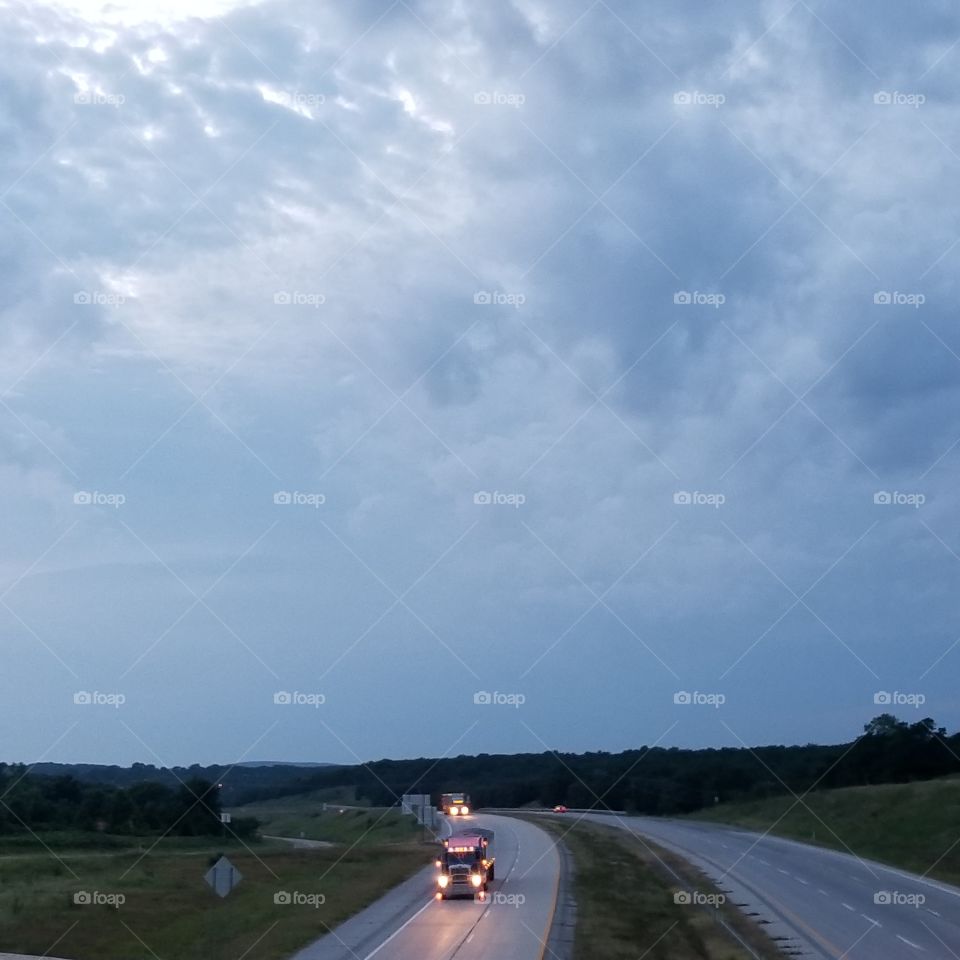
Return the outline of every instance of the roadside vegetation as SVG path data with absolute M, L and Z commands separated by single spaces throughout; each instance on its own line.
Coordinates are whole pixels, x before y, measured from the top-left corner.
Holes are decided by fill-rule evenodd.
M 770 939 L 689 865 L 666 851 L 651 844 L 644 845 L 623 831 L 600 825 L 538 818 L 529 819 L 563 839 L 574 861 L 573 889 L 577 904 L 574 960 L 593 960 L 596 956 L 611 960 L 737 960 L 773 960 L 784 956 Z
M 932 781 L 815 791 L 804 797 L 802 805 L 793 797 L 779 797 L 749 802 L 722 804 L 692 815 L 695 819 L 717 821 L 834 848 L 960 885 L 960 778 L 946 778 Z
M 414 841 L 423 837 L 423 830 L 412 816 L 403 815 L 399 808 L 341 806 L 328 803 L 326 811 L 314 795 L 305 795 L 260 802 L 233 809 L 232 814 L 245 818 L 255 818 L 259 821 L 261 834 L 324 841 L 339 844 L 371 845 Z
M 44 849 L 31 855 L 0 856 L 0 950 L 81 960 L 155 960 L 159 957 L 181 960 L 281 960 L 363 908 L 432 859 L 432 848 L 419 844 L 372 845 L 295 850 L 284 844 L 214 846 L 207 842 L 206 847 L 160 845 L 145 856 L 133 849 L 109 854 L 72 851 L 53 856 Z M 228 896 L 220 900 L 204 881 L 204 875 L 221 853 L 225 853 L 244 878 Z

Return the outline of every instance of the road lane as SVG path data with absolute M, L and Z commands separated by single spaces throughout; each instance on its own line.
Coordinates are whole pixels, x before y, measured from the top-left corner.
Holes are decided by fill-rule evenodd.
M 457 831 L 479 826 L 495 832 L 496 875 L 484 903 L 467 899 L 443 901 L 435 900 L 435 868 L 430 867 L 329 934 L 297 953 L 294 960 L 462 960 L 496 957 L 500 960 L 542 960 L 545 942 L 555 907 L 560 865 L 558 854 L 549 835 L 534 825 L 503 816 L 472 815 L 450 824 Z
M 801 950 L 800 955 L 826 960 L 936 960 L 960 957 L 960 889 L 843 853 L 728 826 L 689 821 L 574 813 L 558 817 L 581 818 L 623 829 L 661 844 L 701 868 L 711 880 L 748 913 L 757 913 L 771 935 L 788 938 L 787 944 Z

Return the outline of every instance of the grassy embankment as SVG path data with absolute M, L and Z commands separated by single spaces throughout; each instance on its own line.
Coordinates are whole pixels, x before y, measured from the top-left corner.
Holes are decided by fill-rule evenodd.
M 960 778 L 946 778 L 916 783 L 843 788 L 811 792 L 800 804 L 791 796 L 739 803 L 724 804 L 690 815 L 695 819 L 717 821 L 829 847 L 960 885 Z

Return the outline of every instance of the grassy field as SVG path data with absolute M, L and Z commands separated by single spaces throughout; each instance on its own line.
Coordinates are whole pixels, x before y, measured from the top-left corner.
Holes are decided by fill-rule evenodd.
M 233 808 L 231 812 L 238 816 L 254 816 L 261 820 L 261 834 L 319 840 L 342 844 L 372 845 L 410 842 L 421 838 L 422 828 L 418 827 L 413 817 L 402 815 L 399 808 L 369 808 L 333 807 L 323 812 L 322 802 L 309 795 L 297 795 Z
M 256 844 L 250 853 L 237 843 L 227 849 L 208 846 L 204 849 L 159 849 L 144 857 L 134 849 L 115 853 L 65 852 L 61 862 L 49 854 L 0 858 L 0 950 L 91 960 L 236 960 L 280 960 L 371 902 L 431 859 L 433 850 L 421 844 L 365 845 L 350 850 L 336 847 L 297 851 L 284 844 Z M 204 874 L 222 849 L 244 878 L 230 895 L 220 900 L 204 882 Z M 105 903 L 75 903 L 77 893 Z
M 849 852 L 960 885 L 960 779 L 950 778 L 910 784 L 844 788 L 814 792 L 805 797 L 802 806 L 791 796 L 734 804 L 722 804 L 691 816 L 697 819 L 724 822 L 818 844 Z
M 578 904 L 574 951 L 575 960 L 592 960 L 597 957 L 614 960 L 750 960 L 754 957 L 769 960 L 783 956 L 770 940 L 732 905 L 703 906 L 683 902 L 685 897 L 709 897 L 717 894 L 694 869 L 662 849 L 656 850 L 662 863 L 642 844 L 616 828 L 581 823 L 571 828 L 570 823 L 531 817 L 532 822 L 562 836 L 572 855 L 575 869 L 574 892 Z M 680 876 L 679 880 L 661 866 L 664 862 Z

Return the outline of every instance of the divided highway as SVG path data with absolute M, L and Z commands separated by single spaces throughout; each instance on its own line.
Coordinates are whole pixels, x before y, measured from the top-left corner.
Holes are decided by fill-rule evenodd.
M 451 960 L 478 960 L 495 956 L 499 960 L 541 960 L 555 909 L 560 867 L 558 854 L 549 835 L 538 827 L 512 818 L 489 815 L 473 815 L 456 821 L 456 828 L 482 827 L 495 832 L 496 877 L 484 903 L 467 900 L 436 901 L 435 868 L 429 867 L 327 935 L 296 954 L 294 960 Z
M 911 960 L 960 958 L 960 889 L 846 854 L 727 826 L 696 822 L 572 813 L 558 817 L 580 818 L 623 829 L 670 849 L 700 868 L 733 901 L 769 924 L 764 929 L 780 939 L 793 955 L 828 960 Z

